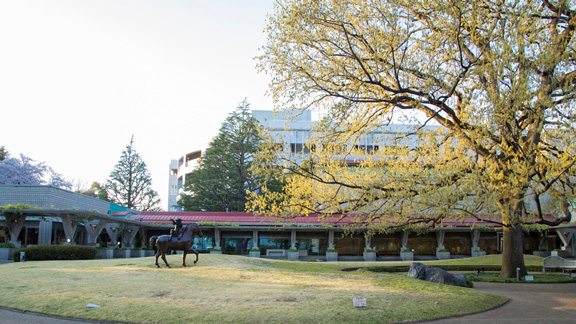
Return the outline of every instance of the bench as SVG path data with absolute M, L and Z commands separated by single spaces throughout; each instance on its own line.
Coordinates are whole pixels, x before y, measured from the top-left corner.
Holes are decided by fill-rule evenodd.
M 286 250 L 282 249 L 267 249 L 266 254 L 268 256 L 286 256 Z
M 561 257 L 555 256 L 551 256 L 546 258 L 543 261 L 543 272 L 545 273 L 547 268 L 548 269 L 561 269 L 565 270 L 567 269 L 571 271 L 576 269 L 576 260 L 568 260 Z

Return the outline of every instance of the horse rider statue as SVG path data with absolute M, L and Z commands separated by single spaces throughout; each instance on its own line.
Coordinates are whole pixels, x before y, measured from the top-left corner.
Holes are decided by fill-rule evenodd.
M 171 229 L 170 234 L 172 243 L 173 242 L 177 242 L 182 236 L 182 226 L 183 228 L 182 220 L 179 218 L 175 219 L 177 220 L 170 219 L 172 222 L 174 226 L 174 229 Z

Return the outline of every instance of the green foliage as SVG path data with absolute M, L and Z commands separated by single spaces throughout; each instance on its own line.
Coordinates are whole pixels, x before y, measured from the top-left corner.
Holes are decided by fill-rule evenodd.
M 258 181 L 253 176 L 249 169 L 253 159 L 253 154 L 257 151 L 260 140 L 258 132 L 258 122 L 253 118 L 249 109 L 249 104 L 245 99 L 234 112 L 230 114 L 222 124 L 218 135 L 211 141 L 207 150 L 199 160 L 197 167 L 186 178 L 185 193 L 181 195 L 178 203 L 185 211 L 220 211 L 243 212 L 246 201 L 246 192 L 259 191 Z
M 301 163 L 302 158 L 264 152 L 257 157 L 269 160 L 270 173 L 281 172 L 286 182 L 283 193 L 265 192 L 251 198 L 251 209 L 291 217 L 313 213 L 321 215 L 354 214 L 358 226 L 369 224 L 377 230 L 417 223 L 430 227 L 442 225 L 445 220 L 460 221 L 471 218 L 505 226 L 503 250 L 506 276 L 514 276 L 516 267 L 523 269 L 521 236 L 516 234 L 523 224 L 557 225 L 572 218 L 567 204 L 576 198 L 576 131 L 574 124 L 576 99 L 574 13 L 575 1 L 510 0 L 497 2 L 485 1 L 444 1 L 394 0 L 341 1 L 285 0 L 279 2 L 268 21 L 268 39 L 260 57 L 260 69 L 272 74 L 271 91 L 279 106 L 291 109 L 312 109 L 322 116 L 307 144 L 323 148 L 311 153 L 314 165 Z M 385 142 L 375 154 L 360 154 L 353 146 L 375 132 Z M 413 127 L 404 131 L 386 130 L 393 120 L 404 114 Z M 342 160 L 357 156 L 357 166 L 352 168 Z M 547 215 L 557 215 L 552 221 Z
M 6 159 L 9 155 L 8 151 L 6 150 L 4 146 L 0 146 L 0 161 L 2 161 Z
M 0 243 L 0 248 L 15 248 L 15 245 L 11 243 L 3 242 L 5 243 Z
M 146 211 L 160 210 L 160 199 L 158 193 L 152 189 L 152 179 L 146 165 L 140 156 L 135 150 L 133 146 L 133 136 L 123 152 L 120 159 L 111 173 L 105 185 L 108 197 L 112 202 L 126 207 L 132 209 Z
M 16 250 L 13 254 L 15 260 L 19 261 L 20 257 L 20 252 L 25 252 L 25 260 L 28 261 L 53 260 L 87 260 L 96 259 L 97 249 L 94 247 L 75 245 L 42 245 Z

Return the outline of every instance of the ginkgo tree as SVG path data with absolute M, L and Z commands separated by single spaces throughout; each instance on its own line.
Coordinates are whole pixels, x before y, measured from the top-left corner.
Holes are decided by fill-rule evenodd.
M 252 195 L 249 209 L 291 217 L 313 213 L 321 215 L 353 215 L 357 225 L 383 231 L 410 226 L 440 227 L 446 220 L 474 219 L 499 225 L 503 227 L 503 277 L 515 277 L 517 267 L 525 274 L 521 228 L 528 224 L 556 225 L 571 218 L 571 204 L 575 197 L 576 40 L 576 2 L 572 0 L 488 0 L 468 1 L 384 0 L 288 0 L 277 2 L 267 25 L 268 40 L 259 59 L 259 68 L 272 76 L 271 92 L 279 108 L 314 109 L 321 117 L 308 144 L 313 149 L 305 157 L 274 150 L 273 137 L 256 158 L 255 172 L 273 175 L 286 183 L 282 192 L 266 192 Z M 357 152 L 354 143 L 369 132 L 379 133 L 385 143 L 376 153 Z M 414 126 L 409 132 L 385 133 L 386 125 L 400 115 L 411 116 Z M 356 160 L 353 168 L 347 161 Z

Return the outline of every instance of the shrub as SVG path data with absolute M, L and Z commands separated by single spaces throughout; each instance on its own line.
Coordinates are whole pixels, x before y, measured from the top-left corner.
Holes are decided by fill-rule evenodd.
M 337 252 L 337 250 L 335 249 L 329 249 L 325 252 Z
M 441 249 L 439 250 L 437 251 L 439 252 L 451 252 L 447 249 Z
M 289 252 L 298 252 L 298 250 L 296 249 L 289 249 L 288 253 Z
M 52 260 L 84 260 L 95 259 L 97 251 L 95 247 L 72 245 L 44 245 L 40 246 L 37 246 L 20 249 L 14 252 L 13 255 L 15 261 L 20 261 L 20 252 L 25 252 L 25 261 Z
M 15 245 L 11 243 L 5 242 L 7 243 L 0 243 L 0 248 L 15 248 Z
M 260 249 L 256 248 L 253 248 L 249 251 L 252 252 L 260 252 Z M 215 250 L 214 248 L 213 250 Z

